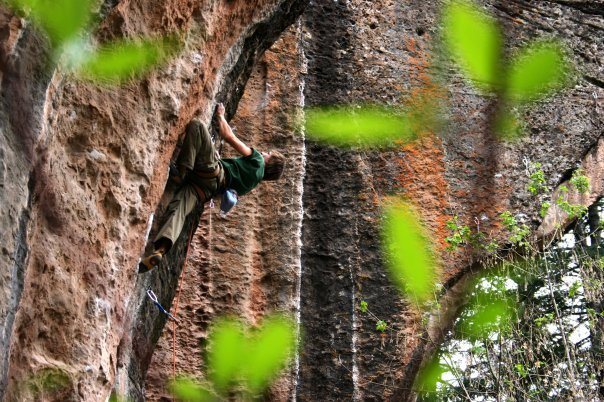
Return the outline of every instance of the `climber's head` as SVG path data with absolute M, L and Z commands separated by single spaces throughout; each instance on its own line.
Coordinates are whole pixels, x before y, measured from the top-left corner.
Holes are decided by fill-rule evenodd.
M 285 159 L 284 155 L 277 151 L 273 150 L 267 153 L 263 152 L 262 155 L 264 159 L 265 164 L 263 180 L 277 180 L 281 177 L 285 164 Z

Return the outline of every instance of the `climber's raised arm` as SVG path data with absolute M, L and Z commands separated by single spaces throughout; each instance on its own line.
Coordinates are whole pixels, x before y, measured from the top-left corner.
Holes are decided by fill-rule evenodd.
M 252 149 L 240 140 L 233 132 L 231 128 L 224 117 L 225 109 L 222 103 L 219 103 L 216 112 L 218 117 L 219 129 L 219 133 L 221 137 L 225 139 L 237 152 L 243 156 L 248 156 L 252 154 Z

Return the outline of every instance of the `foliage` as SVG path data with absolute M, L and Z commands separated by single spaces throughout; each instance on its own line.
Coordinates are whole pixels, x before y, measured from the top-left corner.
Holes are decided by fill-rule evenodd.
M 600 366 L 598 340 L 601 336 L 601 325 L 598 321 L 603 311 L 592 308 L 594 301 L 600 300 L 604 285 L 600 262 L 604 244 L 599 223 L 585 218 L 579 220 L 575 230 L 563 236 L 559 234 L 561 241 L 544 251 L 532 250 L 533 258 L 516 257 L 498 260 L 491 270 L 476 281 L 468 301 L 447 340 L 441 347 L 434 360 L 418 378 L 416 385 L 421 401 L 520 400 L 597 400 L 598 383 L 593 374 Z M 512 215 L 503 216 L 509 226 L 518 224 Z M 497 306 L 494 313 L 482 314 L 492 305 Z M 425 383 L 433 384 L 431 388 L 426 388 Z
M 239 321 L 231 319 L 224 319 L 214 324 L 209 338 L 210 350 L 208 354 L 209 374 L 210 382 L 201 384 L 191 379 L 183 378 L 176 381 L 171 385 L 175 395 L 184 400 L 204 401 L 212 400 L 221 395 L 225 396 L 236 390 L 242 393 L 240 397 L 244 399 L 253 399 L 260 394 L 285 366 L 295 352 L 296 346 L 296 335 L 294 323 L 290 320 L 281 316 L 276 316 L 266 319 L 262 327 L 254 330 L 246 329 Z
M 471 229 L 466 225 L 459 225 L 459 216 L 455 216 L 447 222 L 446 227 L 451 231 L 451 235 L 445 238 L 445 240 L 448 244 L 447 250 L 451 251 L 461 246 L 470 242 L 471 238 Z
M 428 239 L 416 216 L 408 204 L 402 202 L 387 206 L 384 215 L 384 223 L 382 229 L 382 237 L 386 255 L 388 269 L 392 280 L 403 293 L 412 300 L 421 304 L 430 298 L 436 282 L 436 274 L 435 263 Z
M 445 34 L 444 39 L 450 53 L 459 63 L 468 77 L 481 89 L 487 92 L 497 92 L 501 86 L 500 60 L 502 53 L 502 36 L 498 26 L 492 18 L 484 13 L 478 11 L 478 9 L 469 3 L 461 2 L 452 2 L 444 9 L 444 17 L 443 26 Z
M 515 101 L 521 103 L 538 100 L 563 87 L 565 83 L 565 78 L 568 72 L 568 66 L 563 62 L 564 58 L 564 53 L 560 44 L 552 41 L 536 41 L 531 43 L 518 54 L 515 61 L 512 64 L 507 81 L 508 85 L 506 92 L 509 97 Z
M 4 0 L 10 7 L 23 13 L 28 16 L 47 33 L 54 48 L 58 48 L 63 44 L 81 33 L 87 28 L 91 18 L 91 9 L 93 5 L 90 0 L 56 0 L 52 1 L 44 0 Z
M 559 194 L 556 200 L 556 204 L 561 210 L 567 214 L 570 219 L 573 219 L 581 217 L 587 212 L 587 208 L 585 206 L 578 204 L 572 204 L 566 199 L 568 192 L 568 187 L 563 185 L 559 187 Z
M 176 41 L 172 38 L 161 38 L 157 39 L 149 39 L 137 41 L 127 40 L 118 41 L 102 46 L 83 61 L 75 69 L 82 77 L 101 82 L 112 83 L 117 83 L 135 76 L 139 76 L 164 60 L 171 54 L 176 45 Z
M 503 224 L 506 228 L 510 234 L 509 240 L 512 245 L 528 246 L 528 236 L 530 233 L 530 228 L 525 224 L 519 224 L 514 216 L 508 211 L 504 211 L 500 216 Z
M 363 300 L 360 304 L 360 309 L 362 313 L 367 313 L 368 311 L 368 304 L 367 302 Z
M 392 146 L 396 142 L 409 142 L 415 140 L 418 136 L 419 127 L 424 127 L 429 124 L 430 109 L 421 110 L 397 111 L 390 108 L 373 106 L 345 106 L 307 109 L 305 130 L 308 137 L 316 140 L 343 147 L 359 146 L 366 147 L 375 147 Z
M 96 49 L 84 38 L 91 29 L 92 9 L 97 3 L 89 0 L 0 0 L 19 13 L 30 19 L 47 34 L 55 57 L 66 67 L 78 73 L 80 77 L 108 84 L 120 83 L 127 79 L 141 75 L 166 59 L 178 48 L 178 44 L 174 37 L 150 39 L 125 39 L 105 44 Z
M 498 95 L 502 108 L 493 121 L 497 122 L 496 133 L 502 138 L 516 138 L 520 133 L 519 124 L 513 115 L 512 110 L 525 104 L 542 99 L 565 85 L 570 68 L 565 59 L 562 44 L 551 40 L 532 42 L 518 52 L 515 58 L 509 62 L 503 58 L 503 39 L 496 21 L 469 1 L 453 1 L 444 9 L 443 24 L 443 33 L 444 41 L 449 53 L 460 66 L 469 80 L 483 93 Z
M 548 186 L 547 188 L 545 174 L 541 167 L 543 166 L 539 163 L 535 163 L 531 165 L 532 171 L 530 174 L 529 179 L 529 183 L 527 189 L 532 195 L 536 195 L 548 191 Z
M 39 370 L 32 376 L 25 381 L 22 385 L 29 396 L 35 400 L 47 400 L 51 399 L 58 400 L 66 393 L 71 392 L 72 383 L 68 373 L 62 369 L 49 367 Z
M 580 194 L 584 194 L 588 192 L 590 187 L 590 183 L 588 177 L 584 175 L 583 169 L 576 169 L 573 173 L 570 182 L 577 190 Z

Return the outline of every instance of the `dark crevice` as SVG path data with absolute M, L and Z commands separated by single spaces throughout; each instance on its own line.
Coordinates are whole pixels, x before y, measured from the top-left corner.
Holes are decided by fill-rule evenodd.
M 587 82 L 591 83 L 591 84 L 604 89 L 604 81 L 601 80 L 595 77 L 584 75 L 583 77 Z
M 556 186 L 556 187 L 565 182 L 571 179 L 571 178 L 573 174 L 577 169 L 577 167 L 573 167 L 564 171 L 561 175 Z
M 250 76 L 257 61 L 261 59 L 265 51 L 272 46 L 272 45 L 289 26 L 293 24 L 302 13 L 310 0 L 287 0 L 280 5 L 279 11 L 267 20 L 257 24 L 245 40 L 242 47 L 242 51 L 236 63 L 226 77 L 223 83 L 222 88 L 216 96 L 217 101 L 225 103 L 226 115 L 229 120 L 234 114 L 245 89 L 245 86 Z
M 599 16 L 604 16 L 604 3 L 596 0 L 588 1 L 578 1 L 556 0 L 550 0 L 551 3 L 559 4 L 567 7 L 575 9 L 587 14 Z
M 0 339 L 0 351 L 2 351 L 0 358 L 0 401 L 8 384 L 8 369 L 10 353 L 10 345 L 12 334 L 12 329 L 23 291 L 24 286 L 25 270 L 27 262 L 28 253 L 27 236 L 27 228 L 30 220 L 30 216 L 29 212 L 31 208 L 32 198 L 32 180 L 30 177 L 27 207 L 23 210 L 19 219 L 18 230 L 15 240 L 15 250 L 11 259 L 13 262 L 11 269 L 11 278 L 9 304 L 7 309 L 8 313 L 2 331 L 3 336 Z

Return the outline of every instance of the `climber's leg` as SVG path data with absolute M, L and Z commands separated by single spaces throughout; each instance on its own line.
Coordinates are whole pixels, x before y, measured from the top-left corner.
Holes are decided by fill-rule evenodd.
M 198 201 L 198 197 L 192 185 L 188 184 L 184 184 L 174 195 L 165 214 L 166 219 L 154 240 L 154 251 L 143 259 L 139 268 L 139 272 L 145 272 L 159 264 L 164 254 L 168 252 L 181 233 L 186 217 L 195 207 Z
M 210 134 L 206 127 L 197 120 L 193 120 L 187 125 L 185 139 L 176 163 L 179 167 L 183 166 L 187 169 L 191 170 L 208 171 L 214 170 L 217 166 L 218 160 L 214 146 L 212 142 Z

